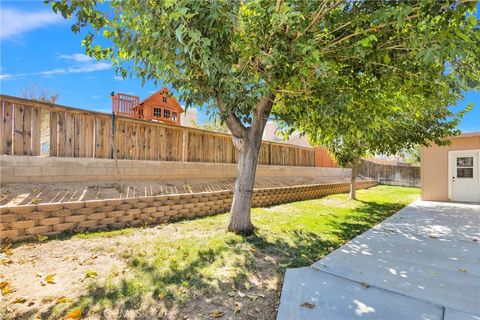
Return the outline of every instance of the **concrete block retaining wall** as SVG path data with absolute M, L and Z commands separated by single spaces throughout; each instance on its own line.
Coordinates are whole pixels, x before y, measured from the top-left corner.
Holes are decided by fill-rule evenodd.
M 55 203 L 9 207 L 0 207 L 0 242 L 9 239 L 16 241 L 34 238 L 38 235 L 53 235 L 68 231 L 86 231 L 110 228 L 115 229 L 131 226 L 162 223 L 172 219 L 199 217 L 229 211 L 232 200 L 232 191 L 218 191 L 214 192 L 154 196 L 134 198 Z M 347 192 L 349 188 L 349 183 L 332 183 L 332 184 L 253 189 L 253 207 L 261 207 L 302 200 L 312 199 L 331 194 Z M 358 188 L 368 188 L 376 185 L 377 181 L 361 181 L 357 183 Z
M 100 181 L 156 180 L 197 179 L 218 179 L 235 178 L 237 164 L 161 161 L 104 159 L 24 156 L 5 156 L 0 156 L 0 184 L 19 183 L 34 183 Z M 256 176 L 297 176 L 338 177 L 340 182 L 351 175 L 351 169 L 289 166 L 257 165 Z

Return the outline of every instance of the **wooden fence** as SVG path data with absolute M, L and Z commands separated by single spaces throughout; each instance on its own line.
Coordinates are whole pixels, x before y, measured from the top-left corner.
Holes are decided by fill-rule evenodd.
M 41 155 L 41 142 L 46 143 L 49 155 L 53 157 L 75 157 L 125 159 L 225 163 L 235 163 L 238 158 L 238 152 L 234 147 L 230 135 L 197 129 L 135 119 L 30 100 L 0 94 L 0 109 L 2 118 L 0 130 L 0 154 L 13 155 Z M 259 164 L 295 166 L 314 166 L 314 150 L 310 148 L 263 141 L 260 152 Z M 42 142 L 42 136 L 47 138 Z
M 365 159 L 362 159 L 359 175 L 377 180 L 381 184 L 402 186 L 415 187 L 420 187 L 420 167 L 408 165 L 409 164 L 401 164 L 393 165 L 376 163 Z

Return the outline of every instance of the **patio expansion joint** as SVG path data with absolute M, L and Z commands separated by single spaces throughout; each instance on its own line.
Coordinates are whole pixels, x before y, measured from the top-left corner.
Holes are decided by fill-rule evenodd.
M 379 290 L 394 294 L 411 299 L 421 301 L 442 309 L 442 320 L 444 320 L 445 311 L 446 307 L 427 300 L 425 300 L 409 296 L 405 294 L 404 294 L 381 287 L 363 282 L 357 281 L 347 277 L 331 272 L 321 269 L 317 268 L 313 266 L 307 266 L 310 268 L 318 272 L 322 272 L 329 275 L 343 279 L 349 281 L 359 284 L 363 286 L 367 289 L 371 287 Z M 364 285 L 366 284 L 367 286 Z

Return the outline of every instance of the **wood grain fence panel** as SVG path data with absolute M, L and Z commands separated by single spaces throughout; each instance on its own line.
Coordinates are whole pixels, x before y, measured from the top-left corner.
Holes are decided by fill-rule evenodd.
M 125 122 L 123 121 L 118 121 L 116 122 L 115 131 L 115 158 L 118 159 L 125 159 Z
M 32 155 L 37 156 L 41 154 L 41 137 L 42 115 L 42 110 L 38 108 L 33 108 L 32 113 L 32 139 L 31 137 L 32 143 Z
M 140 152 L 139 156 L 139 160 L 145 160 L 146 146 L 146 136 L 145 138 L 146 130 L 146 126 L 144 125 L 140 125 L 139 128 L 139 147 Z
M 75 121 L 74 114 L 70 112 L 66 112 L 65 115 L 65 152 L 64 156 L 67 157 L 73 157 L 74 153 L 74 149 L 75 129 Z
M 86 129 L 87 129 L 86 122 L 86 115 L 81 115 L 80 118 L 80 136 L 79 153 L 79 157 L 86 157 L 86 134 L 87 136 Z
M 82 132 L 81 127 L 82 129 L 81 115 L 79 114 L 74 114 L 73 117 L 74 117 L 73 121 L 74 125 L 73 148 L 73 156 L 76 157 L 80 157 L 80 146 L 85 143 L 84 142 L 82 138 Z
M 23 136 L 22 141 L 23 139 L 23 155 L 31 156 L 32 154 L 32 147 L 31 143 L 32 137 L 32 107 L 26 106 L 24 106 L 23 119 L 23 130 L 22 132 Z
M 105 119 L 96 117 L 95 120 L 95 158 L 105 158 L 105 148 L 104 144 L 105 128 Z
M 95 133 L 94 129 L 95 129 L 94 117 L 87 115 L 89 116 L 84 116 L 83 120 L 82 118 L 82 123 L 84 123 L 85 131 L 85 156 L 89 158 L 93 158 L 94 157 L 95 141 L 94 142 Z
M 13 104 L 11 103 L 4 103 L 3 114 L 2 118 L 3 126 L 3 139 L 0 143 L 2 143 L 3 147 L 3 154 L 10 155 L 12 154 L 13 134 L 12 126 L 13 124 Z
M 119 117 L 116 121 L 117 127 L 112 128 L 112 119 L 111 115 L 24 99 L 0 95 L 2 120 L 0 130 L 0 153 L 24 155 L 41 154 L 42 112 L 50 112 L 50 155 L 61 157 L 68 156 L 81 157 L 116 158 L 223 163 L 234 163 L 238 161 L 238 152 L 233 145 L 230 135 L 202 130 L 142 120 Z M 258 164 L 309 166 L 314 165 L 315 157 L 312 149 L 277 143 L 263 142 L 259 154 Z
M 56 157 L 58 154 L 58 142 L 57 137 L 58 131 L 57 133 L 58 123 L 58 112 L 50 112 L 50 138 L 49 149 L 49 153 L 51 157 Z
M 136 128 L 134 124 L 130 123 L 128 123 L 127 133 L 128 135 L 128 159 L 135 159 L 136 145 L 136 134 L 135 130 Z
M 20 105 L 15 105 L 14 108 L 14 112 L 13 116 L 14 120 L 13 146 L 13 154 L 16 155 L 23 155 L 23 121 L 24 107 Z

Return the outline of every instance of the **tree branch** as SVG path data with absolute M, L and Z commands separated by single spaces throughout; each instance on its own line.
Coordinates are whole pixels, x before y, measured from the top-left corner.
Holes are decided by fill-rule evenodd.
M 222 100 L 221 99 L 217 97 L 216 99 L 222 118 L 226 116 L 226 123 L 232 134 L 234 136 L 238 138 L 244 138 L 247 132 L 247 129 L 233 112 L 228 112 L 226 107 Z
M 254 121 L 252 127 L 252 133 L 254 136 L 261 134 L 263 131 L 273 106 L 275 98 L 275 94 L 271 94 L 270 96 L 263 96 L 258 103 L 254 117 Z M 261 141 L 261 136 L 260 139 Z

